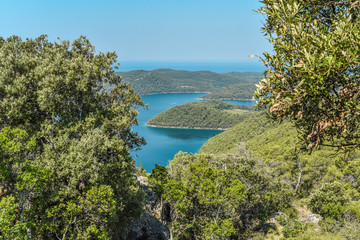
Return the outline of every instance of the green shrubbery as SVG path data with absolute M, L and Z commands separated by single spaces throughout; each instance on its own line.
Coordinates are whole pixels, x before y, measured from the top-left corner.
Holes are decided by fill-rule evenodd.
M 222 133 L 210 139 L 201 149 L 201 153 L 211 153 L 220 154 L 223 152 L 232 153 L 236 153 L 237 143 L 243 141 L 255 156 L 267 163 L 274 175 L 282 184 L 282 188 L 289 189 L 293 192 L 293 200 L 300 199 L 315 213 L 322 215 L 325 219 L 323 221 L 333 220 L 337 226 L 333 232 L 329 232 L 325 227 L 321 230 L 324 235 L 340 239 L 351 232 L 358 223 L 358 198 L 359 194 L 357 177 L 359 177 L 359 155 L 356 151 L 346 155 L 338 153 L 335 149 L 323 147 L 322 149 L 314 152 L 310 155 L 304 153 L 300 151 L 301 145 L 297 145 L 297 134 L 295 128 L 291 126 L 290 122 L 285 121 L 281 124 L 270 122 L 263 112 L 247 114 L 244 121 Z M 311 227 L 302 233 L 295 230 L 296 226 L 290 223 L 285 229 L 290 232 L 298 232 L 298 236 L 310 236 L 315 229 Z M 289 221 L 296 221 L 296 217 Z M 327 239 L 318 237 L 318 239 Z
M 121 83 L 121 78 L 115 73 L 113 66 L 116 62 L 116 53 L 96 53 L 95 49 L 84 36 L 71 43 L 67 41 L 51 43 L 45 36 L 23 41 L 19 37 L 13 36 L 5 40 L 0 37 L 0 202 L 0 239 L 118 239 L 123 237 L 132 219 L 141 215 L 143 195 L 134 178 L 135 168 L 134 160 L 129 155 L 130 151 L 146 143 L 130 128 L 136 123 L 137 107 L 144 105 L 129 85 Z M 107 83 L 115 86 L 108 92 L 104 87 Z
M 281 187 L 280 183 L 272 177 L 272 173 L 265 164 L 251 156 L 242 148 L 238 154 L 218 156 L 203 154 L 194 154 L 178 153 L 166 169 L 155 168 L 150 176 L 157 189 L 161 189 L 161 196 L 169 203 L 173 212 L 169 226 L 176 239 L 244 239 L 250 237 L 256 229 L 261 229 L 264 225 L 268 216 L 277 211 L 285 211 L 290 208 L 291 192 Z
M 342 183 L 336 182 L 326 183 L 322 184 L 320 188 L 313 190 L 312 194 L 310 197 L 308 205 L 312 211 L 319 214 L 324 217 L 330 217 L 338 220 L 341 219 L 347 204 L 350 202 L 350 197 L 346 193 L 345 189 Z

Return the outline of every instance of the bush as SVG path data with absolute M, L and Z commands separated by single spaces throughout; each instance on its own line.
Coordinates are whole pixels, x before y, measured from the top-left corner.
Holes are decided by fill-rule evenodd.
M 283 233 L 284 237 L 288 238 L 292 237 L 296 237 L 297 236 L 301 233 L 305 232 L 307 230 L 308 224 L 296 221 L 294 222 L 290 222 L 286 225 L 285 225 L 283 229 Z
M 180 153 L 172 160 L 167 168 L 168 174 L 168 179 L 164 185 L 163 197 L 171 204 L 173 221 L 170 226 L 175 237 L 181 239 L 247 239 L 255 233 L 263 230 L 266 220 L 272 213 L 286 210 L 290 205 L 292 195 L 289 191 L 282 189 L 278 181 L 272 177 L 267 165 L 256 159 L 243 149 L 238 149 L 243 151 L 237 154 L 218 156 L 203 154 L 189 155 Z
M 309 206 L 312 211 L 319 214 L 324 217 L 330 217 L 336 219 L 340 219 L 345 209 L 344 206 L 350 202 L 350 197 L 346 193 L 344 186 L 338 182 L 334 182 L 332 183 L 326 183 L 322 185 L 319 189 L 315 190 L 310 198 L 309 202 Z

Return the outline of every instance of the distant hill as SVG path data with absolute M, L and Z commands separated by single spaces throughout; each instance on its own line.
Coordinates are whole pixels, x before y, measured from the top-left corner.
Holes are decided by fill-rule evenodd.
M 256 87 L 254 83 L 240 83 L 242 84 L 230 85 L 222 88 L 216 89 L 215 89 L 209 94 L 202 96 L 201 99 L 208 100 L 222 99 L 239 100 L 245 100 L 252 99 L 255 91 Z
M 157 115 L 150 119 L 147 123 L 148 126 L 164 127 L 185 128 L 195 128 L 218 129 L 226 129 L 235 125 L 243 120 L 248 111 L 235 111 L 238 107 L 238 106 L 218 100 L 217 101 L 191 102 L 186 104 L 173 107 Z
M 151 70 L 153 71 L 138 70 L 126 72 L 117 72 L 122 77 L 124 82 L 129 82 L 135 90 L 135 92 L 141 95 L 149 94 L 166 93 L 202 92 L 213 92 L 219 89 L 230 85 L 245 84 L 244 87 L 249 87 L 246 84 L 254 85 L 260 81 L 261 73 L 246 72 L 236 73 L 238 72 L 222 73 L 216 73 L 208 71 L 190 71 L 166 69 Z
M 256 83 L 258 82 L 260 77 L 262 76 L 262 72 L 228 72 L 224 73 L 220 73 L 223 74 L 234 77 L 239 77 L 241 78 L 246 77 L 247 80 L 244 81 L 245 84 L 245 82 L 250 83 Z

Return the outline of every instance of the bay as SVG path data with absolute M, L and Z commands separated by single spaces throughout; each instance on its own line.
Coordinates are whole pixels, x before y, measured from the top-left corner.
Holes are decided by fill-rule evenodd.
M 208 139 L 222 132 L 222 130 L 187 129 L 161 128 L 146 127 L 146 121 L 163 111 L 177 105 L 185 104 L 192 101 L 201 101 L 197 98 L 204 95 L 204 93 L 173 93 L 171 94 L 165 94 L 143 95 L 142 98 L 145 104 L 148 104 L 148 110 L 140 109 L 140 112 L 138 116 L 139 125 L 134 127 L 133 130 L 146 139 L 147 145 L 143 146 L 141 150 L 135 151 L 131 154 L 135 159 L 138 167 L 141 164 L 147 172 L 151 172 L 155 165 L 156 164 L 166 166 L 170 160 L 174 158 L 174 155 L 180 151 L 191 153 L 196 153 Z M 241 105 L 243 101 L 237 101 L 237 104 Z M 249 101 L 244 102 L 248 103 Z

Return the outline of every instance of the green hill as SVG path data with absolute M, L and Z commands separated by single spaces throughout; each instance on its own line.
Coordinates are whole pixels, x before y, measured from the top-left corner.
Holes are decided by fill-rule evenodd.
M 230 85 L 222 88 L 216 89 L 209 94 L 202 96 L 201 98 L 205 100 L 225 99 L 238 100 L 245 100 L 252 99 L 255 91 L 256 89 L 255 83 L 240 83 L 242 84 Z
M 242 121 L 245 117 L 247 110 L 237 110 L 238 106 L 218 100 L 215 101 L 195 102 L 190 102 L 190 103 L 173 107 L 157 115 L 150 119 L 147 123 L 148 126 L 164 127 L 185 128 L 195 128 L 218 129 L 226 129 L 233 126 L 238 123 Z
M 147 94 L 168 93 L 200 92 L 212 92 L 216 90 L 230 85 L 243 84 L 249 84 L 253 85 L 259 82 L 262 73 L 245 72 L 239 73 L 216 73 L 208 71 L 190 71 L 166 69 L 151 70 L 153 71 L 138 70 L 126 72 L 118 72 L 118 74 L 122 76 L 123 81 L 130 83 L 135 90 L 135 92 L 141 95 Z
M 231 153 L 237 150 L 237 143 L 241 142 L 245 142 L 250 139 L 263 133 L 268 129 L 272 127 L 269 120 L 266 117 L 264 112 L 257 112 L 259 113 L 250 114 L 245 117 L 242 122 L 238 124 L 224 132 L 215 136 L 207 141 L 200 150 L 200 152 L 212 153 L 213 154 Z
M 250 112 L 247 114 L 243 115 L 243 121 L 242 121 L 226 131 L 211 138 L 204 144 L 200 150 L 201 153 L 221 154 L 226 153 L 235 153 L 237 150 L 238 143 L 242 142 L 252 151 L 254 155 L 268 162 L 284 161 L 291 158 L 301 151 L 298 150 L 303 147 L 298 144 L 297 131 L 291 122 L 287 121 L 280 123 L 273 122 L 267 118 L 265 112 Z M 301 158 L 307 159 L 314 158 L 328 158 L 328 153 L 335 156 L 336 150 L 324 147 L 321 149 L 314 152 L 310 155 L 303 153 L 301 154 Z
M 264 161 L 272 166 L 276 166 L 278 173 L 284 180 L 295 188 L 297 181 L 299 171 L 302 171 L 301 186 L 301 191 L 307 192 L 319 183 L 321 179 L 330 179 L 339 177 L 344 174 L 336 165 L 345 161 L 343 155 L 337 154 L 336 149 L 328 148 L 324 147 L 310 155 L 305 152 L 300 151 L 301 146 L 297 144 L 298 141 L 296 129 L 291 122 L 285 120 L 282 124 L 273 122 L 267 119 L 264 112 L 244 114 L 244 120 L 240 123 L 222 133 L 219 134 L 208 140 L 202 147 L 199 152 L 218 155 L 221 154 L 237 153 L 239 143 L 245 143 L 246 148 L 252 152 L 254 156 Z M 357 157 L 354 156 L 359 153 L 354 153 L 353 160 L 358 163 Z

